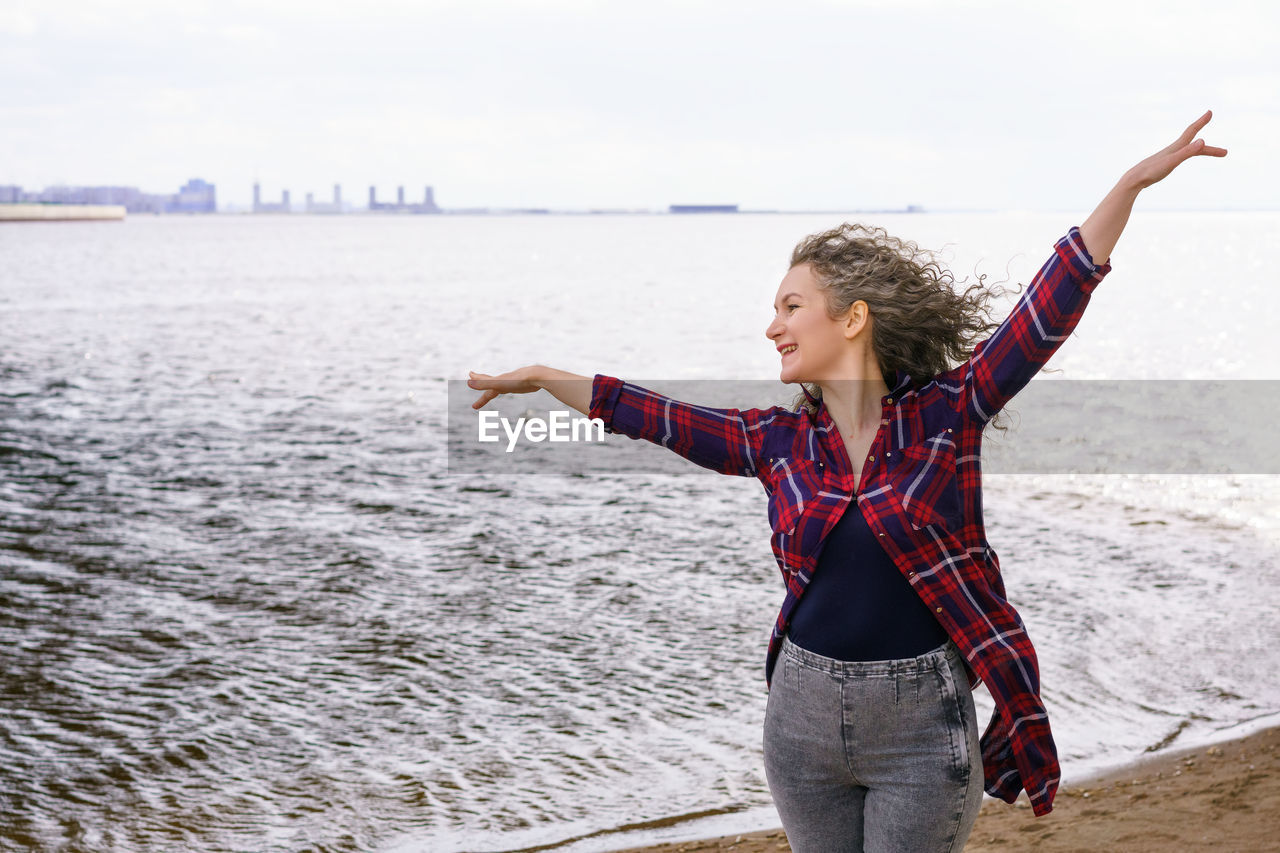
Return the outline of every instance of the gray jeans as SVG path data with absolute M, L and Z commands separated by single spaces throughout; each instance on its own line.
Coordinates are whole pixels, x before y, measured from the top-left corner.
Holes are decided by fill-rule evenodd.
M 974 703 L 957 649 L 952 642 L 913 659 L 852 663 L 822 656 L 796 646 L 786 637 L 776 663 L 766 707 L 763 748 L 767 782 L 794 853 L 823 853 L 907 851 L 925 853 L 962 850 L 982 803 L 983 769 Z

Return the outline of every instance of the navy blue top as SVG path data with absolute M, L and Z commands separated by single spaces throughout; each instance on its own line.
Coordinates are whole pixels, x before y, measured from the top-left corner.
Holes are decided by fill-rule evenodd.
M 796 645 L 821 655 L 845 661 L 874 661 L 913 658 L 937 648 L 947 642 L 947 634 L 876 539 L 856 503 L 849 504 L 826 539 L 814 573 L 790 620 L 789 636 Z

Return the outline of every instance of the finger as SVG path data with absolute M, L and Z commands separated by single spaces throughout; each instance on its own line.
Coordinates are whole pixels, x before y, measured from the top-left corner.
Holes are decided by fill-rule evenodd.
M 1225 156 L 1225 149 L 1206 147 L 1202 139 L 1197 139 L 1175 150 L 1172 154 L 1172 163 L 1165 175 L 1192 157 L 1207 154 L 1214 156 Z M 1213 153 L 1219 151 L 1223 154 Z
M 1208 120 L 1211 116 L 1211 111 L 1206 111 L 1206 113 L 1188 126 L 1180 136 L 1162 150 L 1160 153 L 1165 154 L 1177 152 L 1181 155 L 1185 146 L 1191 144 L 1196 135 Z
M 1178 138 L 1180 143 L 1185 144 L 1193 139 L 1200 130 L 1209 122 L 1212 117 L 1212 111 L 1208 110 L 1200 117 L 1189 125 L 1182 135 Z
M 1201 139 L 1197 139 L 1185 147 L 1185 156 L 1205 155 L 1214 156 L 1226 156 L 1227 149 L 1213 146 L 1209 146 Z

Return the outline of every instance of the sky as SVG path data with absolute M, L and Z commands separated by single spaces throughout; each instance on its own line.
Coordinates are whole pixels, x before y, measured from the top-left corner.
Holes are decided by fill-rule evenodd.
M 1280 63 L 1275 54 L 1280 4 L 1237 0 L 1043 3 L 910 0 L 595 2 L 588 0 L 440 0 L 332 2 L 325 0 L 137 0 L 130 2 L 0 0 L 0 69 L 6 82 L 0 104 L 0 185 L 126 185 L 170 193 L 192 176 L 216 183 L 220 206 L 249 204 L 255 179 L 268 200 L 288 188 L 296 204 L 309 192 L 326 201 L 338 182 L 346 199 L 363 204 L 371 185 L 387 201 L 401 184 L 412 201 L 430 184 L 441 207 L 665 209 L 668 204 L 727 203 L 755 210 L 870 210 L 920 205 L 928 210 L 1089 210 L 1135 162 L 1167 145 L 1208 108 L 1215 116 L 1200 136 L 1230 152 L 1225 159 L 1199 157 L 1144 194 L 1144 208 L 1158 211 L 1280 208 Z

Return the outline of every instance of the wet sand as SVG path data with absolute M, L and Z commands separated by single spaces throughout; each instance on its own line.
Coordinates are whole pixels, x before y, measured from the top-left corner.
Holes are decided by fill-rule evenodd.
M 1119 771 L 1059 788 L 1052 813 L 1036 819 L 1023 796 L 1014 806 L 998 801 L 986 801 L 965 849 L 966 853 L 1031 850 L 1064 853 L 1071 851 L 1130 851 L 1137 853 L 1202 850 L 1229 851 L 1280 851 L 1280 726 L 1235 741 L 1148 758 Z M 759 853 L 791 850 L 781 829 L 702 841 L 669 843 L 624 851 L 628 853 L 712 853 L 716 851 Z

